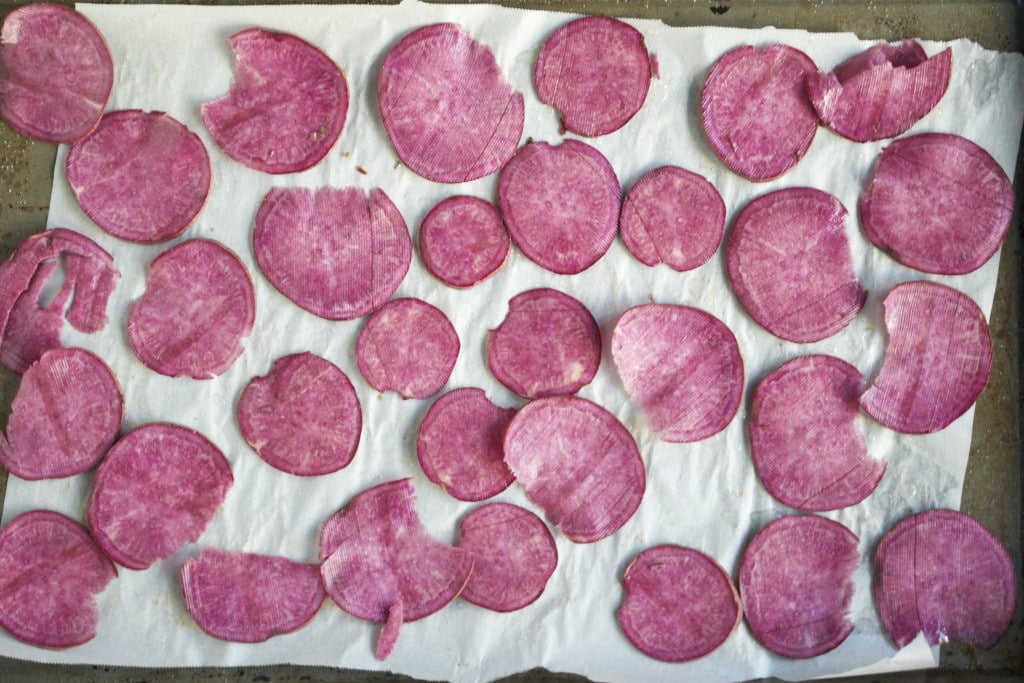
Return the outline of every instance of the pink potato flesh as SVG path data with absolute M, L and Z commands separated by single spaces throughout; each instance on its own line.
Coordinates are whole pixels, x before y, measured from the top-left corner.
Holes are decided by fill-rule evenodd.
M 360 373 L 370 386 L 380 392 L 395 391 L 404 398 L 426 398 L 440 391 L 447 383 L 456 362 L 460 349 L 458 334 L 445 314 L 439 309 L 419 299 L 407 298 L 390 301 L 372 315 L 357 338 L 355 354 Z
M 308 169 L 324 158 L 340 136 L 347 116 L 349 94 L 345 74 L 324 52 L 294 35 L 254 28 L 235 33 L 229 40 L 236 59 L 235 77 L 229 92 L 223 98 L 201 105 L 202 120 L 219 147 L 231 158 L 250 168 L 272 174 L 292 173 Z
M 490 202 L 471 196 L 459 195 L 443 199 L 429 212 L 422 222 L 419 234 L 420 253 L 426 267 L 438 279 L 453 287 L 466 288 L 477 284 L 497 271 L 507 260 L 510 249 L 510 239 L 497 208 Z
M 328 519 L 321 531 L 320 542 L 321 574 L 328 594 L 341 609 L 358 618 L 384 624 L 376 652 L 383 656 L 389 655 L 395 646 L 401 623 L 418 620 L 436 612 L 457 597 L 465 585 L 473 569 L 473 557 L 469 553 L 434 540 L 421 525 L 415 509 L 415 496 L 411 480 L 403 479 L 376 486 L 355 496 L 347 506 Z
M 945 428 L 972 406 L 988 382 L 993 358 L 991 335 L 983 313 L 974 301 L 962 293 L 945 285 L 923 281 L 901 283 L 893 288 L 883 302 L 888 340 L 882 366 L 871 385 L 859 400 L 862 408 L 878 422 L 899 432 L 917 434 L 934 432 Z
M 630 564 L 621 580 L 626 594 L 617 614 L 619 623 L 628 638 L 639 650 L 656 659 L 671 662 L 683 662 L 703 657 L 716 649 L 731 635 L 742 619 L 740 598 L 729 576 L 712 558 L 696 550 L 673 545 L 661 545 L 644 550 Z
M 0 363 L 23 374 L 48 351 L 60 348 L 63 323 L 61 313 L 72 293 L 72 287 L 62 287 L 55 296 L 47 301 L 46 292 L 59 270 L 59 261 L 53 260 L 40 263 L 26 289 L 17 299 L 9 313 L 0 348 Z
M 627 393 L 642 409 L 649 425 L 663 440 L 671 442 L 695 442 L 716 434 L 729 424 L 739 408 L 744 382 L 743 362 L 735 337 L 726 325 L 713 316 L 701 310 L 679 305 L 650 304 L 629 309 L 617 322 L 612 335 L 612 358 Z
M 397 644 L 400 633 L 402 623 L 404 622 L 404 609 L 402 601 L 397 601 L 388 611 L 386 620 L 378 635 L 378 639 L 375 651 L 375 656 L 378 660 L 383 661 L 387 659 L 393 652 Z
M 749 46 L 736 47 L 718 60 L 707 77 L 701 96 L 701 114 L 704 131 L 711 148 L 727 167 L 745 178 L 758 182 L 771 180 L 784 174 L 797 164 L 809 148 L 818 127 L 818 118 L 805 92 L 805 78 L 818 72 L 813 61 L 801 51 L 784 45 L 776 44 L 760 49 Z
M 476 508 L 464 517 L 460 525 L 460 540 L 458 546 L 475 557 L 473 571 L 461 595 L 463 599 L 481 607 L 500 612 L 515 611 L 533 603 L 543 592 L 558 563 L 557 547 L 551 533 L 540 519 L 530 511 L 508 503 L 492 503 Z
M 462 183 L 483 177 L 500 169 L 515 152 L 522 134 L 524 119 L 524 98 L 507 83 L 490 49 L 474 40 L 457 24 L 443 23 L 426 26 L 410 32 L 388 53 L 380 70 L 377 83 L 377 101 L 386 132 L 399 158 L 409 169 L 430 180 L 446 183 Z
M 998 163 L 983 149 L 967 139 L 954 135 L 933 133 L 907 137 L 893 142 L 882 152 L 870 184 L 859 200 L 860 217 L 866 237 L 876 246 L 888 252 L 900 263 L 924 272 L 949 275 L 969 273 L 979 268 L 997 252 L 1010 228 L 1014 206 L 1014 191 L 1009 179 Z
M 46 510 L 34 510 L 18 516 L 0 532 L 0 625 L 16 638 L 32 645 L 49 648 L 68 648 L 87 642 L 95 636 L 100 617 L 95 598 L 117 574 L 114 566 L 81 525 L 59 513 Z
M 987 649 L 993 647 L 1008 629 L 1015 609 L 1017 589 L 1014 566 L 1007 552 L 998 540 L 972 517 L 954 510 L 930 510 L 905 518 L 884 536 L 875 552 L 874 598 L 883 626 L 898 647 L 905 647 L 922 631 L 930 645 L 956 642 Z
M 761 482 L 769 493 L 788 506 L 807 511 L 827 511 L 855 505 L 872 493 L 886 470 L 886 464 L 868 456 L 864 437 L 858 425 L 862 375 L 855 367 L 835 357 L 815 355 L 799 357 L 783 364 L 762 379 L 754 392 L 749 423 L 751 454 Z
M 569 139 L 556 146 L 545 143 L 531 143 L 520 149 L 500 172 L 498 194 L 502 217 L 514 243 L 532 262 L 554 273 L 573 274 L 581 272 L 595 263 L 608 249 L 616 236 L 621 200 L 619 183 L 614 171 L 604 156 L 596 149 L 582 142 Z
M 67 179 L 83 211 L 104 231 L 123 240 L 140 243 L 159 243 L 180 235 L 194 220 L 204 206 L 211 187 L 211 168 L 209 156 L 201 139 L 181 123 L 164 113 L 126 110 L 106 114 L 94 132 L 69 148 L 66 164 Z
M 591 16 L 572 21 L 556 30 L 541 48 L 534 70 L 534 84 L 541 101 L 551 105 L 557 110 L 566 129 L 579 135 L 593 137 L 613 132 L 625 125 L 641 108 L 647 96 L 653 69 L 642 34 L 627 23 L 614 18 Z
M 353 386 L 344 372 L 327 360 L 308 352 L 277 358 L 267 376 L 253 378 L 242 392 L 237 408 L 238 423 L 245 441 L 269 464 L 280 470 L 301 476 L 315 476 L 337 471 L 347 466 L 354 457 L 360 438 L 362 419 L 361 407 Z
M 186 608 L 198 626 L 209 635 L 222 640 L 247 643 L 263 642 L 273 636 L 298 630 L 312 619 L 324 601 L 326 595 L 321 579 L 318 565 L 301 563 L 282 557 L 205 548 L 185 561 L 179 572 Z
M 64 5 L 38 3 L 18 8 L 8 14 L 0 31 L 0 116 L 22 134 L 47 142 L 72 143 L 88 135 L 99 122 L 113 86 L 113 62 L 108 48 L 98 29 L 83 15 Z
M 123 401 L 119 385 L 106 364 L 91 352 L 76 348 L 61 348 L 48 351 L 26 371 L 13 401 L 7 427 L 6 440 L 0 439 L 0 462 L 9 471 L 19 477 L 30 480 L 64 477 L 84 472 L 97 465 L 118 436 L 123 416 Z
M 233 482 L 230 464 L 218 448 L 198 432 L 170 423 L 149 423 L 137 428 L 121 438 L 110 450 L 97 470 L 87 510 L 89 524 L 96 541 L 108 556 L 120 565 L 133 569 L 145 569 L 157 561 L 169 557 L 188 543 L 197 540 L 218 510 Z
M 503 459 L 503 440 L 505 431 L 516 410 L 493 405 L 483 390 L 475 388 L 460 388 L 448 392 L 437 399 L 428 410 L 419 427 L 417 439 L 417 456 L 426 477 L 457 499 L 465 501 L 479 501 L 493 496 L 507 488 L 514 479 Z
M 735 293 L 744 310 L 759 324 L 777 337 L 796 343 L 808 343 L 824 339 L 840 331 L 858 314 L 868 295 L 858 282 L 845 230 L 846 210 L 836 197 L 817 189 L 802 187 L 779 190 L 753 199 L 737 217 L 726 248 L 728 277 Z
M 622 527 L 633 515 L 639 506 L 646 488 L 646 475 L 643 462 L 632 435 L 612 414 L 596 404 L 578 397 L 560 396 L 533 400 L 518 412 L 506 431 L 504 449 L 506 462 L 530 500 L 543 509 L 549 521 L 575 543 L 592 543 L 608 537 Z
M 132 305 L 128 322 L 128 337 L 133 353 L 149 368 L 161 374 L 173 377 L 186 376 L 195 379 L 209 379 L 224 373 L 243 351 L 242 341 L 251 331 L 255 316 L 255 299 L 252 281 L 245 267 L 235 254 L 216 242 L 203 239 L 194 239 L 179 244 L 163 252 L 150 263 L 145 293 Z
M 253 235 L 253 247 L 259 268 L 275 288 L 300 307 L 318 316 L 332 320 L 353 320 L 378 309 L 392 296 L 407 272 L 411 261 L 412 245 L 403 216 L 383 191 L 375 189 L 368 194 L 359 188 L 273 188 L 266 195 L 257 213 Z
M 928 60 L 927 54 L 922 46 L 915 40 L 904 40 L 897 44 L 880 43 L 848 59 L 836 66 L 833 72 L 840 82 L 847 82 L 875 67 L 887 64 L 895 68 L 911 69 Z
M 810 658 L 832 650 L 842 643 L 852 631 L 854 626 L 848 615 L 853 593 L 852 576 L 859 563 L 858 538 L 843 525 L 825 518 L 812 515 L 790 515 L 775 520 L 763 528 L 749 543 L 743 553 L 739 574 L 739 589 L 747 622 L 755 638 L 772 652 L 790 658 Z
M 0 361 L 15 372 L 22 373 L 45 352 L 59 346 L 62 321 L 65 317 L 80 332 L 93 333 L 103 328 L 107 322 L 106 308 L 110 296 L 120 277 L 110 254 L 84 235 L 61 228 L 53 228 L 40 234 L 28 237 L 7 261 L 0 266 Z M 53 280 L 59 276 L 61 265 L 63 279 L 56 294 L 48 302 L 44 298 L 44 290 L 53 288 Z
M 815 73 L 807 77 L 808 96 L 821 121 L 839 135 L 858 142 L 876 141 L 897 136 L 908 130 L 936 106 L 946 92 L 951 73 L 952 49 L 948 48 L 929 59 L 917 41 L 906 40 L 897 45 L 878 44 L 844 62 L 831 73 Z
M 639 261 L 649 266 L 665 263 L 674 270 L 682 272 L 694 269 L 706 263 L 717 250 L 723 237 L 726 210 L 721 196 L 713 185 L 701 176 L 675 166 L 663 166 L 647 173 L 633 185 L 623 202 L 619 219 L 619 230 L 628 249 Z
M 594 379 L 601 360 L 601 333 L 596 321 L 584 305 L 569 295 L 550 288 L 542 288 L 521 293 L 509 301 L 507 314 L 501 325 L 489 333 L 487 341 L 487 363 L 494 376 L 509 389 L 526 398 L 573 394 Z

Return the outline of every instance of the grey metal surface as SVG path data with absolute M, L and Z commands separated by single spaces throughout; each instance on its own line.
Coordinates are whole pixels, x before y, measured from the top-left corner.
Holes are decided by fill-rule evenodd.
M 818 31 L 851 31 L 866 39 L 893 40 L 907 36 L 941 40 L 966 37 L 990 49 L 1021 52 L 1021 2 L 985 0 L 962 2 L 815 2 L 788 0 L 779 2 L 714 0 L 577 1 L 535 0 L 503 3 L 507 6 L 641 18 L 659 18 L 672 25 L 716 25 L 754 28 L 769 25 Z M 1020 583 L 1022 555 L 1022 431 L 1021 420 L 1022 292 L 1021 213 L 1019 207 L 1003 255 L 991 321 L 996 354 L 992 378 L 978 404 L 962 509 L 977 518 L 1006 545 L 1015 563 Z M 53 681 L 143 681 L 175 683 L 182 681 L 319 681 L 372 682 L 414 680 L 403 676 L 318 667 L 281 666 L 222 669 L 132 669 L 112 667 L 43 665 L 0 657 L 0 679 L 46 683 Z M 56 147 L 23 138 L 0 121 L 0 259 L 6 258 L 24 237 L 45 228 Z M 991 681 L 1024 680 L 1024 595 L 1021 591 L 1011 631 L 990 651 L 957 646 L 944 647 L 940 671 L 888 676 L 891 680 L 912 681 L 980 680 Z M 18 379 L 14 374 L 0 367 L 0 424 L 5 424 Z M 566 682 L 586 679 L 536 670 L 505 680 Z M 1024 157 L 1018 155 L 1016 190 L 1018 207 L 1024 203 Z M 0 0 L 0 19 L 20 3 Z M 0 491 L 6 485 L 6 474 L 0 470 Z

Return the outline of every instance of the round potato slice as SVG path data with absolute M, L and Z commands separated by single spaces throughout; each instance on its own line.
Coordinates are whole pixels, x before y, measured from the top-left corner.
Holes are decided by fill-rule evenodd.
M 515 92 L 505 79 L 490 49 L 472 38 L 456 23 L 439 23 L 419 28 L 406 35 L 386 56 L 377 80 L 377 101 L 387 135 L 402 162 L 416 173 L 430 180 L 446 183 L 462 183 L 483 177 L 500 169 L 515 152 L 524 127 L 524 103 L 522 94 Z
M 747 622 L 755 638 L 772 652 L 790 658 L 810 658 L 827 652 L 839 646 L 853 630 L 854 626 L 848 615 L 853 593 L 852 576 L 859 563 L 858 539 L 848 528 L 825 517 L 792 515 L 774 520 L 757 533 L 744 550 L 739 571 L 739 589 Z
M 121 428 L 124 410 L 122 394 L 116 379 L 103 361 L 87 350 L 76 348 L 59 348 L 47 352 L 26 371 L 13 401 L 5 440 L 0 439 L 0 463 L 14 475 L 31 480 L 65 477 L 84 472 L 98 464 L 116 439 Z
M 588 16 L 572 21 L 556 30 L 547 40 L 539 53 L 534 72 L 534 84 L 541 101 L 551 105 L 557 110 L 566 129 L 584 137 L 602 136 L 620 129 L 640 110 L 648 93 L 653 69 L 642 34 L 627 23 L 611 17 Z
M 237 406 L 238 423 L 245 441 L 269 464 L 280 470 L 301 476 L 314 476 L 334 472 L 344 468 L 352 461 L 359 443 L 362 424 L 361 407 L 353 386 L 343 371 L 327 360 L 307 352 L 278 358 L 266 376 L 253 378 L 243 391 Z
M 813 188 L 803 187 L 779 190 L 759 197 L 747 204 L 736 219 L 726 249 L 728 277 L 740 304 L 757 323 L 779 338 L 796 343 L 808 343 L 827 338 L 845 328 L 863 307 L 867 294 L 858 282 L 845 229 L 846 210 L 835 196 Z
M 751 454 L 760 479 L 766 490 L 783 503 L 800 510 L 823 511 L 838 509 L 859 503 L 874 491 L 886 470 L 885 463 L 868 456 L 864 437 L 858 425 L 862 376 L 855 367 L 835 357 L 816 355 L 796 358 L 775 369 L 760 381 L 753 395 L 749 425 Z
M 915 434 L 930 433 L 944 429 L 973 405 L 988 382 L 993 358 L 991 334 L 983 313 L 976 303 L 966 295 L 945 285 L 923 281 L 901 283 L 893 288 L 883 301 L 885 322 L 888 338 L 882 366 L 871 385 L 860 397 L 861 407 L 878 422 L 899 432 Z
M 740 598 L 730 578 L 713 559 L 696 550 L 673 545 L 661 545 L 644 550 L 630 564 L 622 579 L 625 596 L 617 614 L 620 625 L 629 639 L 639 650 L 656 659 L 671 662 L 686 662 L 705 656 L 716 649 L 731 635 L 742 619 Z
M 202 630 L 215 638 L 234 642 L 253 643 L 262 642 L 274 636 L 299 630 L 313 618 L 326 597 L 318 565 L 300 563 L 281 557 L 205 548 L 185 561 L 179 573 L 187 610 Z
M 56 512 L 45 510 L 34 510 L 18 516 L 0 531 L 0 625 L 16 638 L 39 647 L 64 648 L 80 645 L 95 637 L 100 615 L 95 598 L 117 574 L 115 567 L 80 524 Z
M 646 488 L 646 476 L 644 465 L 633 437 L 613 415 L 598 405 L 583 398 L 562 396 L 535 400 L 520 409 L 506 431 L 504 449 L 506 462 L 530 500 L 542 508 L 550 521 L 575 543 L 592 543 L 610 536 L 631 518 L 639 506 Z
M 470 553 L 474 559 L 474 569 L 461 595 L 463 599 L 481 607 L 500 612 L 509 612 L 523 608 L 537 600 L 543 592 L 558 563 L 557 547 L 549 530 L 535 514 L 517 506 L 505 503 L 492 503 L 474 509 L 460 522 L 460 538 L 458 547 Z
M 163 242 L 179 235 L 194 221 L 205 204 L 210 191 L 212 174 L 209 156 L 201 138 L 166 113 L 126 110 L 106 114 L 93 133 L 70 147 L 66 163 L 67 179 L 83 211 L 102 229 L 113 236 L 127 241 L 145 244 Z
M 1010 229 L 1014 206 L 1014 192 L 1009 179 L 999 164 L 983 148 L 957 135 L 932 133 L 912 136 L 895 141 L 882 152 L 869 185 L 859 202 L 861 222 L 866 236 L 873 244 L 889 253 L 900 263 L 924 272 L 949 275 L 964 274 L 978 269 L 996 253 Z
M 999 541 L 973 518 L 957 511 L 937 509 L 923 512 L 904 519 L 885 535 L 876 548 L 874 595 L 883 626 L 898 647 L 905 647 L 922 631 L 930 645 L 957 642 L 988 649 L 994 646 L 1008 629 L 1015 609 L 1017 587 L 1014 567 L 1007 552 Z
M 447 384 L 459 354 L 460 342 L 456 330 L 443 312 L 429 303 L 413 298 L 391 300 L 372 315 L 359 335 L 356 344 L 356 361 L 363 377 L 377 392 L 394 391 L 404 398 L 426 398 L 435 394 Z
M 22 134 L 47 142 L 73 143 L 89 134 L 99 123 L 113 87 L 113 62 L 107 45 L 97 28 L 83 15 L 69 7 L 48 3 L 35 3 L 14 9 L 5 18 L 0 35 L 0 116 Z
M 219 147 L 231 158 L 250 168 L 272 174 L 294 173 L 311 168 L 324 158 L 340 136 L 347 116 L 349 94 L 345 74 L 324 52 L 294 35 L 252 27 L 235 34 L 228 39 L 236 59 L 236 74 L 230 90 L 223 98 L 202 105 L 202 119 Z
M 117 563 L 131 569 L 145 569 L 157 561 L 169 557 L 188 543 L 197 540 L 218 510 L 233 482 L 230 464 L 218 448 L 198 432 L 170 423 L 150 423 L 137 428 L 120 439 L 110 450 L 96 473 L 87 509 L 89 525 L 97 542 L 106 554 Z
M 805 78 L 817 73 L 816 65 L 806 54 L 789 46 L 776 44 L 761 48 L 746 45 L 735 48 L 720 58 L 707 77 L 701 96 L 701 114 L 704 131 L 711 148 L 729 169 L 750 180 L 760 182 L 771 180 L 784 174 L 796 165 L 809 149 L 818 127 L 818 117 L 805 92 Z
M 145 293 L 131 306 L 128 321 L 128 339 L 134 353 L 144 365 L 161 374 L 173 377 L 187 376 L 196 379 L 210 379 L 224 373 L 244 350 L 242 341 L 251 331 L 255 318 L 255 294 L 248 270 L 235 254 L 217 242 L 203 239 L 194 239 L 179 244 L 160 254 L 150 264 Z
M 601 333 L 596 321 L 584 305 L 569 295 L 550 288 L 542 288 L 521 293 L 509 300 L 507 316 L 498 327 L 490 331 L 487 340 L 487 364 L 493 375 L 506 387 L 525 398 L 533 398 L 572 394 L 593 380 L 601 361 Z

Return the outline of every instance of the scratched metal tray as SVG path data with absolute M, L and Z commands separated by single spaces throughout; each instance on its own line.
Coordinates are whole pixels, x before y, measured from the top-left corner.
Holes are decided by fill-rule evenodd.
M 853 31 L 863 39 L 894 40 L 906 37 L 946 40 L 965 37 L 993 50 L 1021 52 L 1024 10 L 1019 0 L 856 2 L 850 0 L 833 2 L 730 0 L 579 0 L 516 0 L 500 4 L 526 8 L 608 15 L 629 18 L 656 18 L 672 25 L 708 25 L 755 28 L 768 25 L 817 31 Z M 961 508 L 978 519 L 1005 544 L 1014 562 L 1021 585 L 1022 540 L 1022 365 L 1022 254 L 1021 207 L 1024 202 L 1024 156 L 1018 151 L 1015 185 L 1018 209 L 1003 251 L 991 321 L 995 353 L 992 378 L 977 404 L 970 457 Z M 353 682 L 413 680 L 403 676 L 319 667 L 277 666 L 244 668 L 160 669 L 49 665 L 0 657 L 0 679 L 38 683 L 54 681 L 279 681 L 338 681 Z M 0 121 L 0 259 L 6 259 L 26 236 L 44 229 L 46 222 L 56 147 L 26 139 Z M 1019 591 L 1016 612 L 1008 634 L 990 651 L 958 646 L 943 646 L 939 671 L 891 675 L 896 680 L 1024 680 L 1024 591 Z M 14 374 L 0 366 L 0 425 L 5 424 L 19 379 Z M 586 679 L 536 670 L 504 680 L 569 681 Z M 0 22 L 12 8 L 25 3 L 0 0 Z M 0 505 L 8 474 L 0 468 Z M 247 4 L 202 2 L 190 4 Z M 879 680 L 877 676 L 854 680 Z

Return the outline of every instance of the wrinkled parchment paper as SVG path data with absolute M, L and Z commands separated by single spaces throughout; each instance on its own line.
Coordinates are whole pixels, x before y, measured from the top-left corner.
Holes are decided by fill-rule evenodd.
M 213 187 L 207 207 L 179 241 L 194 237 L 214 238 L 234 250 L 253 273 L 259 313 L 245 352 L 221 378 L 203 382 L 159 376 L 136 361 L 125 340 L 128 305 L 144 292 L 147 262 L 170 245 L 142 246 L 121 242 L 100 231 L 78 208 L 63 174 L 66 147 L 58 155 L 48 224 L 80 230 L 112 252 L 124 277 L 109 306 L 110 325 L 92 336 L 65 329 L 64 343 L 90 348 L 109 363 L 125 391 L 127 429 L 162 419 L 197 429 L 219 446 L 234 466 L 235 485 L 199 542 L 144 572 L 124 570 L 99 598 L 102 617 L 95 640 L 64 652 L 32 648 L 0 633 L 0 653 L 32 660 L 145 666 L 242 665 L 289 663 L 392 670 L 430 679 L 486 680 L 539 666 L 602 680 L 739 680 L 772 675 L 796 678 L 933 666 L 938 654 L 920 641 L 899 653 L 882 632 L 870 595 L 870 553 L 882 534 L 907 514 L 930 507 L 959 507 L 974 411 L 932 436 L 899 436 L 862 417 L 870 453 L 889 465 L 878 490 L 860 505 L 828 514 L 858 534 L 862 556 L 851 613 L 856 629 L 837 650 L 804 662 L 778 658 L 757 644 L 744 624 L 712 655 L 688 664 L 663 664 L 636 651 L 620 631 L 614 614 L 622 598 L 620 576 L 638 551 L 661 542 L 692 546 L 715 557 L 734 577 L 745 542 L 768 521 L 790 512 L 762 489 L 749 456 L 744 424 L 753 383 L 782 362 L 803 353 L 829 353 L 848 360 L 871 378 L 885 351 L 881 299 L 897 281 L 931 278 L 964 290 L 989 312 L 996 282 L 997 256 L 973 275 L 932 277 L 904 269 L 865 241 L 856 219 L 856 201 L 885 142 L 857 144 L 820 129 L 804 161 L 778 181 L 754 185 L 727 171 L 706 146 L 699 124 L 699 90 L 715 59 L 737 45 L 782 42 L 805 51 L 824 71 L 870 45 L 852 35 L 768 29 L 671 28 L 655 21 L 635 21 L 661 66 L 642 111 L 621 130 L 590 142 L 608 157 L 625 189 L 654 166 L 675 164 L 707 176 L 723 194 L 730 220 L 750 199 L 777 188 L 808 185 L 832 192 L 852 212 L 846 223 L 857 272 L 870 294 L 866 307 L 846 330 L 822 342 L 802 346 L 777 340 L 742 313 L 727 283 L 722 254 L 688 274 L 642 266 L 618 240 L 598 263 L 579 276 L 552 275 L 515 253 L 494 278 L 468 290 L 452 290 L 430 277 L 417 256 L 396 295 L 421 297 L 446 311 L 458 331 L 463 348 L 448 387 L 480 386 L 501 406 L 522 404 L 490 375 L 485 362 L 485 336 L 505 317 L 507 299 L 527 289 L 548 285 L 570 293 L 592 310 L 604 333 L 605 351 L 598 377 L 579 393 L 615 413 L 636 437 L 648 474 L 648 490 L 638 513 L 615 535 L 592 545 L 575 545 L 556 532 L 560 563 L 541 599 L 514 614 L 495 614 L 459 600 L 431 617 L 404 626 L 396 651 L 385 664 L 372 657 L 378 626 L 349 617 L 328 600 L 308 627 L 257 645 L 232 644 L 211 639 L 196 627 L 183 606 L 176 574 L 183 560 L 204 545 L 316 561 L 319 525 L 359 491 L 391 479 L 413 477 L 422 521 L 437 538 L 454 544 L 458 520 L 477 504 L 458 503 L 424 477 L 415 458 L 416 428 L 430 403 L 375 392 L 360 377 L 351 351 L 363 321 L 329 322 L 302 311 L 274 290 L 256 268 L 249 237 L 257 207 L 271 186 L 382 187 L 403 213 L 415 241 L 421 219 L 439 199 L 460 192 L 495 199 L 496 176 L 452 187 L 425 181 L 399 164 L 379 121 L 373 85 L 383 56 L 407 31 L 432 22 L 456 21 L 493 50 L 506 76 L 526 98 L 525 137 L 557 143 L 561 136 L 555 111 L 539 102 L 531 85 L 532 65 L 544 40 L 568 15 L 480 6 L 429 6 L 408 0 L 396 7 L 327 6 L 269 7 L 79 6 L 103 31 L 115 59 L 116 81 L 109 109 L 165 110 L 201 136 L 212 155 Z M 220 152 L 198 118 L 200 105 L 225 93 L 233 76 L 229 35 L 253 25 L 295 33 L 323 49 L 346 71 L 352 93 L 344 134 L 324 162 L 304 173 L 274 177 L 246 169 Z M 652 301 L 698 306 L 723 319 L 737 335 L 746 366 L 747 393 L 739 414 L 725 431 L 695 445 L 660 443 L 625 394 L 608 353 L 611 329 L 627 308 Z M 349 468 L 328 476 L 302 479 L 270 468 L 243 442 L 234 418 L 235 402 L 250 377 L 267 373 L 274 358 L 307 349 L 329 359 L 350 375 L 362 404 L 364 424 L 359 451 Z M 945 99 L 910 132 L 941 131 L 963 134 L 990 152 L 1012 174 L 1024 108 L 1024 58 L 953 42 L 954 73 Z M 10 478 L 3 521 L 36 507 L 56 509 L 83 521 L 91 474 L 37 483 Z M 494 498 L 533 508 L 517 485 Z M 925 42 L 929 55 L 946 45 Z

